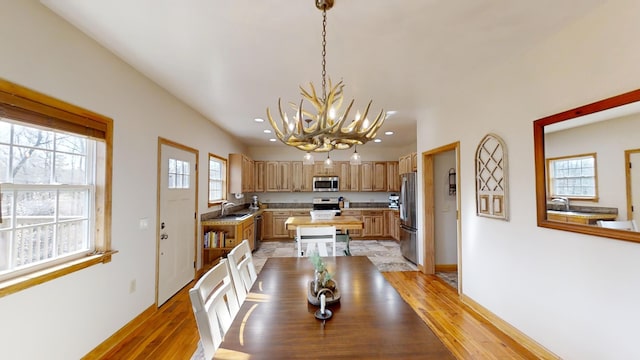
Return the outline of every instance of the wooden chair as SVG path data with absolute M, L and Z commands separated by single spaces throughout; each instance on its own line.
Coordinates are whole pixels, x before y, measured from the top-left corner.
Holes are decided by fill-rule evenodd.
M 229 263 L 234 284 L 240 304 L 244 302 L 257 277 L 256 267 L 253 261 L 252 253 L 247 239 L 244 239 L 243 241 L 231 250 L 227 256 Z
M 332 245 L 332 252 L 331 256 L 336 256 L 336 230 L 335 226 L 297 226 L 297 243 L 298 256 L 308 256 L 312 255 L 314 251 L 318 252 L 319 256 L 329 256 L 327 249 L 327 244 Z M 306 245 L 306 250 L 303 251 L 303 245 Z
M 636 223 L 635 220 L 626 220 L 614 221 L 598 220 L 596 225 L 607 228 L 625 230 L 634 231 L 638 231 L 638 228 Z
M 211 359 L 222 341 L 222 339 L 239 310 L 239 304 L 232 281 L 227 260 L 223 258 L 219 263 L 201 277 L 189 292 L 191 302 L 204 352 L 207 359 Z

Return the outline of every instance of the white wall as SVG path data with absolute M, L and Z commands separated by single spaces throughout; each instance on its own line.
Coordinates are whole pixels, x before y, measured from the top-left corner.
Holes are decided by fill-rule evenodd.
M 634 0 L 616 0 L 608 2 L 583 18 L 521 54 L 516 54 L 464 83 L 443 84 L 439 103 L 425 102 L 425 110 L 418 120 L 418 151 L 422 152 L 460 140 L 462 248 L 463 290 L 466 295 L 565 359 L 640 359 L 636 325 L 640 323 L 640 288 L 637 284 L 640 273 L 640 244 L 536 227 L 532 124 L 536 119 L 634 89 L 640 88 L 640 41 L 639 2 Z M 510 221 L 503 221 L 475 216 L 474 154 L 479 141 L 488 133 L 496 133 L 505 140 L 509 159 Z
M 207 159 L 209 151 L 226 157 L 229 152 L 241 152 L 245 150 L 241 144 L 96 44 L 36 1 L 1 0 L 0 5 L 0 44 L 2 51 L 0 62 L 0 76 L 8 80 L 113 118 L 114 126 L 112 244 L 118 252 L 111 263 L 92 267 L 52 281 L 0 298 L 1 339 L 0 356 L 4 359 L 79 359 L 155 302 L 157 142 L 160 136 L 199 150 L 199 212 L 206 212 Z M 149 218 L 149 230 L 138 230 L 139 218 Z M 129 295 L 129 284 L 135 278 L 138 290 Z
M 456 163 L 455 150 L 442 153 L 433 156 L 434 188 L 434 219 L 435 227 L 434 231 L 435 237 L 435 265 L 446 265 L 457 264 L 457 238 L 456 199 L 456 195 L 449 195 L 449 169 L 456 169 Z

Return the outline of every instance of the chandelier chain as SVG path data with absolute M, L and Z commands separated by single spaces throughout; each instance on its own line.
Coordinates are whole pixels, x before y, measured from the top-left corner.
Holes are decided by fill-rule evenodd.
M 322 95 L 322 100 L 325 101 L 326 99 L 326 29 L 327 21 L 326 12 L 326 8 L 323 8 L 323 12 L 322 33 Z

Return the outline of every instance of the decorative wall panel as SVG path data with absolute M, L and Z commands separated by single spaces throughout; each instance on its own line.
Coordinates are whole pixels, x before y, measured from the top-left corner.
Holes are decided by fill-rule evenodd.
M 503 140 L 498 136 L 494 134 L 488 134 L 482 140 L 478 146 L 476 153 L 476 199 L 477 215 L 499 219 L 508 220 L 508 188 L 507 165 L 507 154 L 506 147 Z

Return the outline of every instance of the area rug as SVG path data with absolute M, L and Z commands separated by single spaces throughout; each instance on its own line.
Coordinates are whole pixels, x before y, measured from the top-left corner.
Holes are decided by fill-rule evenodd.
M 393 240 L 353 240 L 349 242 L 350 251 L 352 256 L 367 256 L 370 260 L 381 272 L 396 271 L 417 271 L 417 266 L 404 258 L 401 253 L 399 243 Z M 278 242 L 271 241 L 267 242 L 262 242 L 258 250 L 253 253 L 254 263 L 259 271 L 269 257 L 295 257 L 297 252 L 296 243 L 292 241 L 280 241 Z M 344 256 L 344 252 L 346 248 L 346 242 L 339 242 L 336 244 L 337 256 Z
M 455 289 L 459 288 L 458 287 L 458 276 L 457 272 L 436 272 L 436 276 L 437 276 Z

